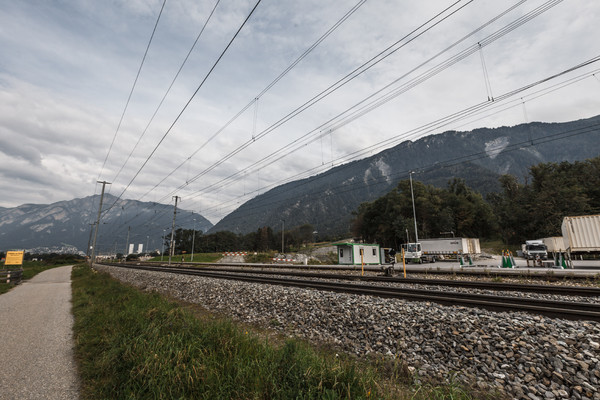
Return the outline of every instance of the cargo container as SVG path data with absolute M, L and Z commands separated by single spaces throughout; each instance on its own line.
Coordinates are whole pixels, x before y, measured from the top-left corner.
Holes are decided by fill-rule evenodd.
M 562 236 L 558 236 L 554 237 L 550 237 L 544 238 L 542 240 L 545 245 L 546 245 L 547 251 L 548 253 L 553 254 L 562 253 L 566 252 L 566 248 L 564 240 Z
M 422 239 L 417 243 L 409 243 L 405 245 L 405 258 L 411 260 L 422 262 L 434 262 L 439 259 L 450 258 L 455 258 L 461 255 L 466 255 L 473 256 L 481 254 L 480 242 L 478 238 L 437 238 L 433 239 Z
M 562 224 L 562 233 L 566 250 L 569 253 L 600 252 L 600 215 L 583 215 L 585 216 L 564 217 Z

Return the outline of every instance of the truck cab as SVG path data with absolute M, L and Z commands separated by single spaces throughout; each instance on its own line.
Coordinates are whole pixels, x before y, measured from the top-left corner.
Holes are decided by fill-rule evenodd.
M 405 259 L 410 260 L 421 260 L 423 255 L 422 249 L 421 247 L 421 243 L 407 243 L 402 245 L 404 249 L 405 253 L 404 254 Z
M 547 252 L 547 248 L 543 241 L 544 240 L 527 240 L 524 246 L 523 254 L 525 258 L 530 259 L 534 259 L 539 258 L 543 260 L 547 260 L 548 256 Z

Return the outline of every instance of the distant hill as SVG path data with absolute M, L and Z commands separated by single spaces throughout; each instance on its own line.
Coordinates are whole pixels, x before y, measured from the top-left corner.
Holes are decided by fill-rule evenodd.
M 90 237 L 90 224 L 96 221 L 100 195 L 44 205 L 36 204 L 27 204 L 12 208 L 0 208 L 0 250 L 62 247 L 73 246 L 85 253 Z M 173 206 L 156 203 L 121 199 L 115 203 L 117 197 L 105 193 L 103 208 L 105 210 L 114 203 L 116 205 L 103 215 L 96 246 L 100 252 L 112 250 L 125 253 L 129 226 L 129 243 L 134 243 L 136 251 L 140 243 L 145 251 L 147 245 L 152 250 L 162 248 L 163 229 L 170 235 L 173 216 Z M 197 230 L 207 232 L 213 225 L 201 215 L 177 209 L 176 227 L 192 229 L 194 222 Z
M 526 177 L 530 166 L 544 162 L 578 161 L 598 156 L 600 152 L 600 115 L 592 118 L 564 123 L 546 123 L 536 122 L 509 127 L 482 128 L 467 132 L 451 131 L 424 137 L 416 141 L 406 141 L 368 158 L 348 163 L 316 176 L 282 185 L 252 199 L 218 222 L 208 233 L 227 230 L 239 233 L 247 233 L 268 225 L 278 231 L 284 219 L 286 228 L 311 223 L 320 235 L 335 236 L 347 234 L 353 211 L 363 202 L 374 200 L 393 189 L 400 180 L 408 179 L 410 171 L 415 171 L 413 179 L 444 188 L 448 181 L 455 177 L 464 179 L 468 185 L 483 194 L 500 190 L 498 179 L 502 174 L 512 174 L 522 180 Z

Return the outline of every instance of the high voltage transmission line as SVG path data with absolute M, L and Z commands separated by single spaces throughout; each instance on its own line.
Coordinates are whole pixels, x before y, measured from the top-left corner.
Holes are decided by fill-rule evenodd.
M 361 0 L 337 21 L 318 39 L 310 46 L 293 62 L 286 68 L 272 81 L 245 106 L 239 111 L 214 133 L 199 147 L 189 156 L 147 192 L 137 199 L 141 200 L 162 184 L 167 179 L 182 167 L 185 163 L 196 155 L 210 142 L 220 134 L 242 115 L 264 95 L 272 88 L 286 75 L 305 58 L 322 42 L 329 36 L 344 22 L 360 8 L 367 0 Z M 254 134 L 252 139 L 255 140 Z
M 495 102 L 486 101 L 467 108 L 417 128 L 371 146 L 355 154 L 350 158 L 336 160 L 336 162 L 346 162 L 364 155 L 365 151 L 372 151 L 378 148 L 386 147 L 394 143 L 402 140 L 412 133 L 426 134 L 449 124 L 459 122 L 474 115 L 478 115 L 490 109 L 497 109 L 502 107 L 502 102 L 520 94 L 525 91 L 534 87 L 562 76 L 568 73 L 600 61 L 600 56 L 598 56 L 546 78 L 500 95 Z M 578 82 L 585 78 L 591 77 L 600 70 L 595 70 L 579 76 L 556 84 L 546 89 L 542 89 L 531 94 L 531 98 L 526 100 L 530 101 L 550 92 L 558 89 Z M 445 162 L 455 162 L 463 158 L 467 158 L 480 155 L 482 153 L 475 153 L 444 161 Z M 519 103 L 508 106 L 501 111 L 511 107 L 519 106 L 523 100 L 522 97 L 513 101 Z M 332 169 L 318 177 L 323 177 L 336 172 Z M 291 179 L 277 182 L 268 187 L 280 185 Z M 551 135 L 548 141 L 561 139 L 555 135 Z M 125 226 L 138 217 L 135 216 L 124 224 Z M 205 208 L 204 211 L 212 209 L 218 206 Z M 443 164 L 439 164 L 435 167 L 441 167 L 446 166 Z M 269 196 L 265 196 L 263 200 L 268 200 Z M 299 175 L 290 179 L 300 178 Z M 587 133 L 587 131 L 574 134 Z
M 489 109 L 496 109 L 502 107 L 502 101 L 506 100 L 534 87 L 562 76 L 568 73 L 600 61 L 600 55 L 559 73 L 523 87 L 500 95 L 494 102 L 488 101 L 480 103 L 417 128 L 389 139 L 359 150 L 353 154 L 345 156 L 335 160 L 338 165 L 343 162 L 348 162 L 363 156 L 367 153 L 388 147 L 401 141 L 432 132 L 451 123 L 455 123 L 474 115 L 478 115 Z M 561 88 L 578 82 L 585 78 L 593 76 L 594 72 L 599 72 L 600 70 L 596 70 L 560 83 L 553 86 L 547 89 L 543 89 L 547 94 L 557 89 L 554 86 Z M 308 169 L 291 178 L 293 180 L 299 179 L 309 171 L 313 173 L 314 169 Z M 511 105 L 500 111 L 521 105 L 522 99 L 513 100 L 518 104 Z M 268 187 L 274 187 L 290 181 L 290 179 L 276 182 Z M 542 94 L 539 94 L 527 100 L 529 101 L 542 96 Z
M 559 1 L 548 2 L 544 4 L 547 5 L 553 4 L 552 5 L 552 6 L 559 3 L 559 2 L 563 0 L 559 0 Z M 238 172 L 240 173 L 244 173 L 245 174 L 249 172 L 246 170 L 242 172 Z M 318 137 L 316 138 L 311 139 L 314 141 L 314 140 L 318 140 Z M 336 129 L 339 128 L 338 124 L 337 126 L 336 124 Z M 522 1 L 517 4 L 519 4 L 523 3 L 523 1 Z M 492 40 L 496 40 L 498 38 L 495 38 Z M 488 44 L 492 42 L 487 42 L 489 43 L 485 43 Z M 252 102 L 251 102 L 250 105 L 254 103 Z M 389 85 L 387 86 L 386 87 L 386 88 L 390 86 Z M 513 26 L 513 28 L 511 30 L 515 28 Z M 358 114 L 354 114 L 355 116 Z M 288 153 L 286 154 L 290 154 L 292 153 Z M 516 7 L 516 6 L 517 5 L 513 6 Z M 506 33 L 505 31 L 504 35 Z M 386 95 L 389 96 L 389 95 L 390 94 Z M 371 97 L 370 95 L 369 99 Z M 390 99 L 386 100 L 389 101 L 389 100 Z M 346 113 L 348 111 L 347 109 Z M 296 150 L 295 150 L 293 151 L 298 151 Z M 397 81 L 393 82 L 394 83 Z M 245 111 L 247 108 L 244 110 Z M 470 54 L 472 54 L 471 52 Z M 398 93 L 397 91 L 396 93 Z M 363 110 L 365 110 L 364 108 Z M 332 129 L 331 127 L 330 129 Z M 170 194 L 172 194 L 171 192 Z
M 382 61 L 435 27 L 474 1 L 470 0 L 465 4 L 456 9 L 452 10 L 453 7 L 461 1 L 459 0 L 442 10 L 410 32 L 364 63 L 306 102 L 249 140 L 243 143 L 229 153 L 197 175 L 187 181 L 176 189 L 165 196 L 165 198 L 194 182 L 248 147 L 269 134 L 289 121 L 342 87 Z
M 160 140 L 130 181 L 119 195 L 113 204 L 109 207 L 107 211 L 111 209 L 127 190 L 142 170 L 147 164 L 166 137 L 171 131 L 199 91 L 201 89 L 229 48 L 235 40 L 262 0 L 258 0 L 252 9 L 219 56 L 187 102 L 171 124 Z
M 116 181 L 122 171 L 146 133 L 171 90 L 174 84 L 187 62 L 189 58 L 200 39 L 206 27 L 210 21 L 221 0 L 217 0 L 215 4 L 188 52 L 171 82 L 165 93 L 161 99 L 154 112 L 147 124 L 140 135 L 136 143 L 113 179 L 113 181 Z
M 458 0 L 415 29 L 374 57 L 360 67 L 356 69 L 334 85 L 328 89 L 329 93 L 322 92 L 320 100 L 330 93 L 333 87 L 335 91 L 344 84 L 351 80 L 389 56 L 411 41 L 420 36 L 463 8 L 475 0 L 471 0 L 457 9 L 444 16 L 444 14 L 450 10 L 462 0 Z M 260 93 L 261 96 L 276 83 L 311 51 L 320 43 L 361 6 L 366 1 L 360 1 L 337 22 L 316 42 L 311 46 L 289 67 Z M 132 183 L 160 145 L 189 104 L 202 85 L 201 84 L 160 141 L 146 160 L 142 166 L 110 207 L 105 212 L 111 209 L 127 190 Z M 229 124 L 252 104 L 252 101 L 235 117 L 227 123 Z M 253 141 L 261 138 L 270 132 L 262 131 Z M 417 34 L 415 34 L 438 18 L 441 18 L 430 26 Z M 238 31 L 239 32 L 254 10 L 258 5 L 259 1 L 242 25 Z M 304 110 L 309 107 L 306 102 L 303 106 Z M 225 128 L 223 128 L 210 138 L 213 138 Z M 284 123 L 280 119 L 279 126 Z M 233 152 L 236 154 L 242 149 Z M 291 119 L 288 114 L 287 120 Z M 235 38 L 233 38 L 228 47 Z M 197 175 L 194 180 L 198 179 Z M 226 48 L 221 57 L 227 49 Z M 229 158 L 233 155 L 231 153 Z
M 488 157 L 490 151 L 502 150 L 503 154 L 529 147 L 533 147 L 555 141 L 562 140 L 576 136 L 589 133 L 598 133 L 600 130 L 600 123 L 593 123 L 586 126 L 563 131 L 545 136 L 536 138 L 533 144 L 529 139 L 519 142 L 512 143 L 506 147 L 493 148 L 456 157 L 446 160 L 441 163 L 435 163 L 422 166 L 415 169 L 411 168 L 395 172 L 386 176 L 374 179 L 369 184 L 350 184 L 333 187 L 333 189 L 342 188 L 343 190 L 337 192 L 336 195 L 342 195 L 366 187 L 378 185 L 391 178 L 398 178 L 407 175 L 410 171 L 414 170 L 418 173 L 422 173 L 442 168 L 447 168 L 471 162 Z M 282 203 L 289 201 L 289 197 L 264 203 L 264 201 L 274 196 L 266 196 L 260 206 L 250 207 L 245 209 L 244 217 L 257 214 L 247 211 L 257 210 L 275 206 Z M 315 201 L 331 195 L 319 192 L 305 195 L 306 200 Z M 149 226 L 148 220 L 137 226 Z M 185 222 L 180 221 L 178 227 L 183 227 Z M 111 235 L 119 235 L 118 230 Z
M 201 192 L 206 193 L 215 188 L 221 188 L 227 180 L 233 183 L 235 177 L 252 173 L 297 151 L 307 145 L 321 138 L 325 134 L 330 133 L 351 122 L 357 118 L 378 107 L 415 86 L 422 83 L 477 51 L 482 46 L 486 46 L 557 4 L 564 0 L 551 0 L 522 17 L 490 35 L 481 41 L 460 52 L 456 55 L 428 70 L 397 89 L 391 94 L 385 94 L 365 106 L 361 106 L 365 102 L 416 70 L 462 42 L 524 2 L 521 1 L 478 28 L 461 39 L 402 76 L 343 112 L 337 115 L 306 134 L 241 170 L 215 183 L 204 187 Z M 221 159 L 198 175 L 181 185 L 159 200 L 159 202 L 187 186 L 201 176 L 205 175 L 226 160 Z M 269 131 L 268 127 L 264 132 Z
M 134 91 L 143 66 L 158 25 L 166 3 L 166 0 L 164 0 L 162 5 L 146 48 L 135 78 L 124 108 L 110 145 L 98 176 L 98 180 L 99 180 L 103 172 L 105 166 L 110 154 L 116 138 L 119 131 L 131 99 L 132 95 Z

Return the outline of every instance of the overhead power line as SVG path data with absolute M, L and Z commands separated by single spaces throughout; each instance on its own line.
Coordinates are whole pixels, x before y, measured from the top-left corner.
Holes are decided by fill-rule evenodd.
M 444 127 L 483 113 L 490 109 L 498 111 L 494 113 L 505 111 L 510 108 L 519 106 L 524 98 L 531 101 L 562 88 L 581 81 L 594 75 L 598 70 L 591 71 L 555 84 L 547 88 L 541 89 L 528 95 L 520 95 L 525 91 L 596 62 L 600 61 L 600 56 L 598 56 L 558 73 L 514 90 L 504 93 L 494 102 L 485 101 L 474 105 L 421 126 L 372 145 L 334 160 L 336 164 L 346 163 L 363 157 L 366 153 L 379 150 L 393 145 L 413 136 L 431 133 Z M 258 190 L 267 190 L 302 178 L 306 175 L 318 172 L 322 166 L 318 166 L 266 186 Z M 205 212 L 219 208 L 228 208 L 240 198 L 236 198 L 204 209 Z M 338 171 L 333 168 L 321 174 L 318 178 L 324 178 Z M 511 101 L 515 104 L 505 106 L 503 102 L 514 96 L 520 97 Z M 446 161 L 455 161 L 481 153 L 473 153 Z M 126 221 L 125 226 L 129 224 L 139 216 L 139 214 Z M 262 196 L 262 201 L 267 200 L 276 194 Z M 155 219 L 164 213 L 164 211 L 155 216 Z
M 520 94 L 534 87 L 562 76 L 575 70 L 600 61 L 600 55 L 587 61 L 565 70 L 551 76 L 501 95 L 493 102 L 485 102 L 479 103 L 462 110 L 426 124 L 414 129 L 358 151 L 351 157 L 345 157 L 335 160 L 336 163 L 347 162 L 362 157 L 366 153 L 390 146 L 401 141 L 408 140 L 408 138 L 416 134 L 421 135 L 429 133 L 448 125 L 465 119 L 471 116 L 480 114 L 491 108 L 500 108 L 503 101 Z M 278 186 L 290 181 L 296 180 L 301 178 L 303 174 L 301 173 L 289 179 L 283 180 L 270 185 L 262 190 L 272 187 Z M 594 71 L 588 73 L 581 77 L 574 78 L 568 80 L 569 84 L 579 82 L 584 77 L 588 78 L 593 75 Z M 336 171 L 332 169 L 318 176 L 323 178 Z M 522 100 L 520 98 L 513 101 L 516 103 L 507 108 L 519 106 Z M 203 209 L 205 212 L 216 207 L 222 207 L 223 203 L 219 205 Z M 547 90 L 548 93 L 557 89 L 553 86 Z M 554 86 L 566 87 L 566 84 L 560 83 Z M 531 99 L 541 97 L 541 94 L 537 95 Z M 190 197 L 192 200 L 195 196 Z
M 344 111 L 338 114 L 302 136 L 245 168 L 215 183 L 204 187 L 201 192 L 206 193 L 218 187 L 220 188 L 227 181 L 233 182 L 235 178 L 263 168 L 295 152 L 325 135 L 337 130 L 412 88 L 422 83 L 477 51 L 483 45 L 478 42 L 421 74 L 389 93 L 383 93 L 385 90 L 449 50 L 455 47 L 519 5 L 525 1 L 520 1 L 489 21 L 427 60 L 395 80 Z M 486 46 L 557 4 L 564 0 L 551 0 L 486 37 L 481 43 Z M 188 180 L 177 189 L 170 193 L 174 193 L 192 182 Z M 367 103 L 378 94 L 383 94 L 379 97 Z
M 170 126 L 144 162 L 119 195 L 113 204 L 109 208 L 107 211 L 110 210 L 128 189 L 152 157 L 183 114 L 218 64 L 225 54 L 240 32 L 252 15 L 262 0 L 258 0 L 257 2 L 245 19 L 215 62 L 184 106 Z
M 264 130 L 253 138 L 243 143 L 226 155 L 198 174 L 162 198 L 167 198 L 197 180 L 236 155 L 260 139 L 266 136 L 275 130 L 328 96 L 393 54 L 402 48 L 438 25 L 474 1 L 472 0 L 453 10 L 451 9 L 461 1 L 459 0 L 442 10 L 397 41 L 365 62 L 318 94 Z
M 472 153 L 444 161 L 425 165 L 418 168 L 410 168 L 403 170 L 396 171 L 389 175 L 375 179 L 369 183 L 351 183 L 344 186 L 340 185 L 329 188 L 331 189 L 344 189 L 335 193 L 337 195 L 343 195 L 351 192 L 380 184 L 389 179 L 405 176 L 411 171 L 415 170 L 420 173 L 452 167 L 490 157 L 486 151 Z M 533 147 L 554 141 L 567 139 L 576 136 L 591 133 L 598 133 L 600 128 L 600 124 L 596 123 L 587 126 L 578 128 L 549 135 L 538 139 L 533 143 L 528 139 L 514 143 L 503 149 L 501 147 L 489 149 L 487 151 L 502 150 L 502 153 L 506 153 L 529 147 Z M 289 201 L 289 198 L 268 202 L 269 197 L 261 199 L 263 200 L 260 205 L 247 207 L 245 211 L 262 210 Z M 314 201 L 331 196 L 331 194 L 320 192 L 315 192 L 305 196 L 307 201 Z M 255 214 L 249 214 L 245 213 L 244 217 Z
M 189 156 L 144 194 L 137 199 L 141 200 L 158 187 L 167 179 L 180 169 L 186 162 L 195 156 L 209 143 L 217 137 L 252 106 L 257 104 L 258 100 L 280 81 L 284 77 L 305 58 L 321 43 L 329 36 L 344 22 L 360 8 L 367 0 L 361 0 L 348 11 L 311 45 L 295 60 L 287 67 L 245 106 L 232 117 Z M 252 141 L 254 141 L 256 137 L 253 131 Z
M 133 153 L 137 148 L 142 139 L 149 128 L 172 88 L 198 42 L 221 0 L 217 0 L 207 19 L 203 25 L 195 40 L 170 84 L 155 110 L 149 121 L 139 137 L 136 143 L 130 152 L 127 158 L 113 179 L 113 183 L 118 177 L 131 157 Z
M 527 0 L 521 0 L 516 3 L 481 26 L 435 55 L 412 70 L 376 92 L 357 104 L 323 124 L 319 127 L 300 138 L 290 143 L 277 151 L 253 164 L 253 165 L 214 184 L 206 186 L 201 192 L 205 193 L 218 187 L 228 180 L 232 180 L 233 177 L 245 174 L 253 167 L 257 168 L 262 168 L 296 151 L 310 142 L 303 144 L 298 144 L 299 141 L 317 132 L 321 129 L 325 130 L 326 125 L 331 123 L 348 113 L 352 109 L 357 107 L 392 85 L 416 70 L 464 41 L 517 7 L 524 3 Z M 511 31 L 552 7 L 561 2 L 563 0 L 551 0 L 546 3 L 492 34 L 482 41 L 486 46 Z M 433 67 L 418 77 L 408 82 L 405 86 L 410 88 L 422 82 L 452 65 L 471 54 L 479 49 L 480 44 L 478 43 L 464 51 L 435 67 Z M 394 46 L 402 42 L 402 40 L 412 36 L 412 41 L 427 30 L 424 30 L 417 34 L 420 28 L 427 26 L 427 22 L 435 21 L 437 17 L 441 16 L 453 6 L 457 3 L 445 9 L 413 31 L 405 36 L 393 45 L 388 47 L 383 51 L 379 53 L 379 56 L 385 55 L 386 52 L 399 50 L 399 47 L 394 50 Z M 337 122 L 335 126 L 328 128 L 328 132 L 337 129 L 364 114 L 364 110 L 360 115 L 355 112 L 351 114 L 351 118 L 346 117 L 345 122 Z M 264 164 L 265 161 L 276 156 L 293 145 L 297 144 L 296 148 L 282 155 L 279 155 L 277 159 L 270 161 L 269 164 Z M 188 181 L 177 189 L 168 194 L 171 195 L 186 186 L 199 177 L 200 174 Z M 461 9 L 457 9 L 448 15 L 444 16 L 444 19 L 439 20 L 434 24 L 438 24 Z M 282 121 L 280 120 L 261 133 L 261 136 L 267 132 Z M 380 102 L 378 106 L 391 99 L 390 95 L 387 93 L 385 100 Z M 201 174 L 207 174 L 211 168 L 215 168 L 218 164 L 214 164 L 213 166 Z M 333 88 L 335 84 L 321 93 L 322 94 Z M 373 110 L 375 101 L 368 105 Z M 401 93 L 397 88 L 394 97 Z M 158 184 L 155 187 L 145 194 L 142 198 L 156 188 Z M 376 60 L 378 56 L 374 56 L 370 61 Z M 355 72 L 360 71 L 360 67 L 353 71 Z M 253 105 L 252 100 L 247 107 Z M 353 75 L 351 74 L 346 75 L 346 78 Z M 367 61 L 362 67 L 369 64 Z M 433 25 L 426 29 L 432 29 Z M 312 100 L 314 100 L 319 96 L 315 96 Z M 461 8 L 467 5 L 465 3 Z M 342 79 L 336 83 L 342 82 Z M 165 180 L 163 179 L 159 184 Z
M 557 4 L 561 1 L 563 0 L 561 0 L 559 1 L 547 2 L 546 5 L 553 5 Z M 495 40 L 498 38 L 496 37 L 493 39 Z M 487 44 L 491 43 L 491 41 L 489 42 L 485 44 Z M 514 27 L 513 27 L 510 29 L 514 29 Z M 519 4 L 522 3 L 521 1 Z M 508 31 L 509 30 L 505 31 L 508 32 Z
M 97 179 L 100 179 L 109 156 L 120 128 L 135 88 L 143 66 L 151 44 L 152 42 L 166 2 L 166 0 L 164 0 L 155 24 L 150 38 L 145 51 L 134 81 L 118 124 L 114 134 L 110 145 L 102 166 L 99 174 Z

